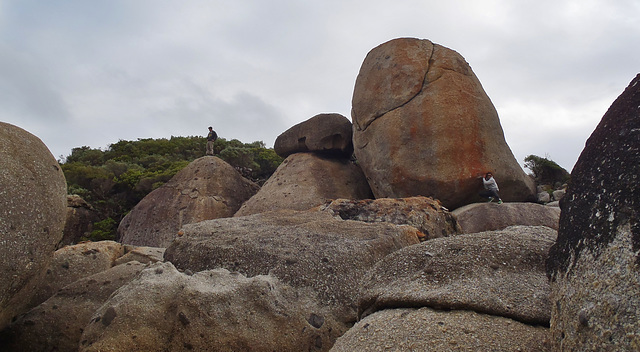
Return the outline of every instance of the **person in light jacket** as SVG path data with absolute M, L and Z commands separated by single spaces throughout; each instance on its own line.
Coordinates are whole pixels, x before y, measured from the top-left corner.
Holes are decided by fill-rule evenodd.
M 492 172 L 487 172 L 482 179 L 484 190 L 480 194 L 481 197 L 488 198 L 488 201 L 491 202 L 495 199 L 497 199 L 499 205 L 503 203 L 499 195 L 499 189 L 497 183 L 493 177 Z

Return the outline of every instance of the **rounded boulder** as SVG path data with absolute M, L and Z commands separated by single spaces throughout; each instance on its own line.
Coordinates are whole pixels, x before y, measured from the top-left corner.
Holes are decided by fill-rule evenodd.
M 62 238 L 67 206 L 65 177 L 58 163 L 46 146 L 39 138 L 20 128 L 0 121 L 0 329 L 6 326 L 13 317 L 21 313 L 28 303 L 33 287 L 49 263 L 58 244 Z
M 524 173 L 508 146 L 495 108 L 469 65 L 459 53 L 430 41 L 411 38 L 392 39 L 368 52 L 357 77 L 352 100 L 353 138 L 355 154 L 367 178 L 376 198 L 402 198 L 421 195 L 439 199 L 446 208 L 453 209 L 476 201 L 483 184 L 478 177 L 492 171 L 501 188 L 500 196 L 506 201 L 526 201 L 535 199 L 535 182 Z

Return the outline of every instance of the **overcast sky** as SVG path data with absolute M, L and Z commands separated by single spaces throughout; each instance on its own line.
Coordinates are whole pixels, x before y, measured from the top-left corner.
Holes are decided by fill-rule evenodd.
M 610 105 L 640 70 L 640 0 L 510 0 L 426 1 L 330 0 L 314 1 L 292 0 L 205 0 L 201 1 L 135 0 L 88 1 L 0 0 L 0 120 L 19 126 L 41 138 L 56 158 L 69 155 L 73 147 L 86 146 L 105 149 L 119 140 L 205 135 L 210 124 L 223 138 L 250 142 L 261 140 L 271 147 L 279 133 L 321 112 L 340 113 L 350 118 L 351 100 L 356 76 L 367 53 L 378 45 L 397 37 L 425 38 L 459 52 L 471 66 L 498 111 L 508 144 L 522 166 L 525 155 L 547 156 L 571 172 L 585 142 Z

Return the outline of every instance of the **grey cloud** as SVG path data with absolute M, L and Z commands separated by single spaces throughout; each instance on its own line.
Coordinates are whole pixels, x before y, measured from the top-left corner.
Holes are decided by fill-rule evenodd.
M 161 0 L 90 2 L 68 0 L 54 3 L 10 0 L 3 2 L 0 37 L 0 94 L 0 118 L 18 123 L 38 121 L 65 121 L 63 138 L 50 132 L 59 127 L 43 129 L 43 139 L 61 154 L 68 154 L 73 146 L 103 147 L 120 139 L 204 134 L 211 123 L 226 138 L 236 138 L 246 142 L 261 140 L 270 145 L 285 129 L 320 112 L 339 112 L 349 117 L 352 90 L 359 68 L 369 50 L 385 41 L 402 36 L 426 38 L 460 52 L 469 61 L 498 110 L 514 154 L 547 154 L 562 159 L 561 166 L 571 167 L 590 130 L 635 74 L 637 69 L 640 6 L 634 0 L 611 2 L 602 0 L 557 2 L 549 0 L 480 2 L 466 1 L 432 3 L 416 0 L 401 0 L 395 3 L 358 0 L 311 2 L 288 1 L 197 1 L 181 2 Z M 29 53 L 31 61 L 15 59 L 16 53 Z M 520 120 L 522 116 L 532 117 L 538 124 Z
M 60 94 L 52 77 L 48 77 L 47 70 L 39 63 L 34 61 L 29 55 L 14 52 L 6 47 L 0 47 L 0 111 L 4 111 L 3 115 L 17 115 L 26 120 L 38 120 L 59 123 L 66 120 L 69 114 L 66 103 Z

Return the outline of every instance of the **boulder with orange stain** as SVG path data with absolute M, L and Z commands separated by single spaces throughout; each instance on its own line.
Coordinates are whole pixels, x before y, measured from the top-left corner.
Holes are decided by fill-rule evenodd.
M 534 181 L 525 174 L 506 143 L 496 110 L 470 66 L 459 53 L 429 41 L 411 38 L 400 38 L 385 43 L 371 50 L 364 61 L 356 81 L 352 103 L 355 154 L 368 180 L 376 198 L 401 198 L 422 195 L 437 198 L 447 207 L 453 209 L 479 200 L 478 193 L 482 188 L 481 175 L 491 170 L 499 184 L 501 197 L 506 201 L 533 201 L 535 192 Z

